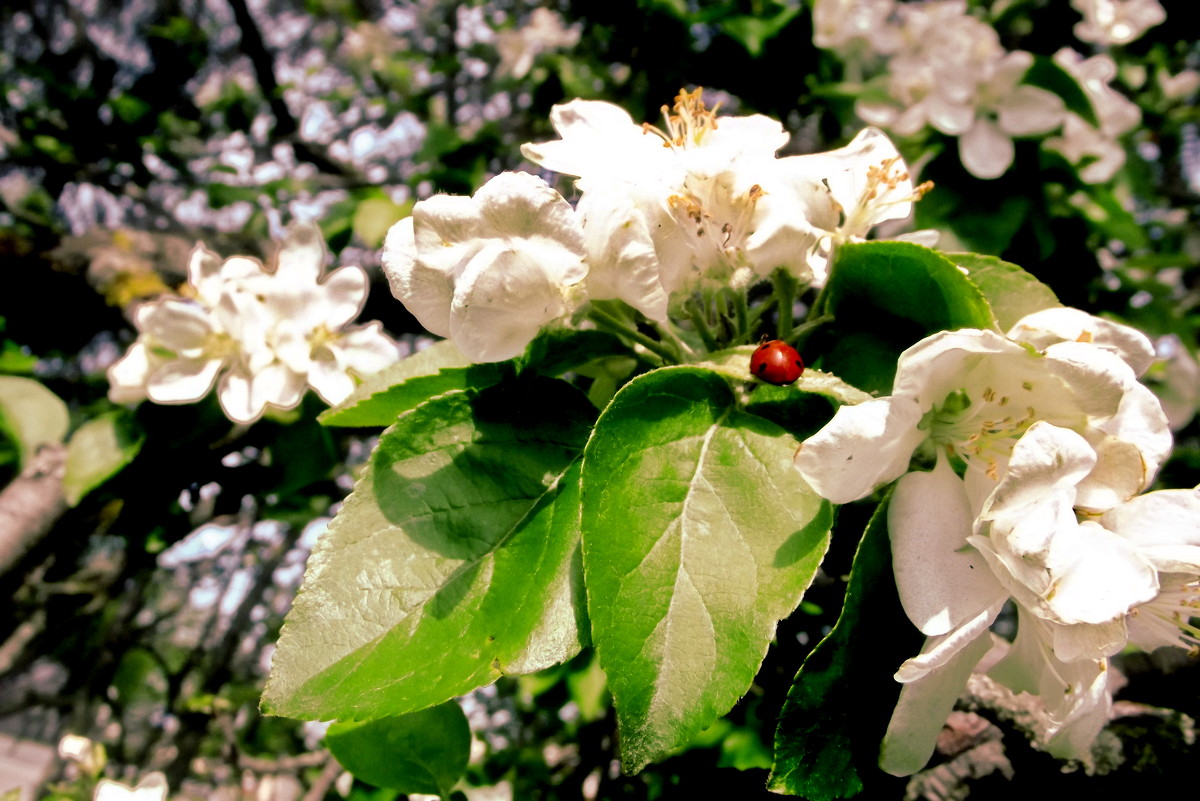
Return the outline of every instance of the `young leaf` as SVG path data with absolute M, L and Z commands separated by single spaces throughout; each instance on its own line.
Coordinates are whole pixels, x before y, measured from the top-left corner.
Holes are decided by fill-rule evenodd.
M 791 464 L 796 441 L 777 425 L 739 410 L 727 382 L 717 374 L 694 367 L 670 367 L 646 374 L 625 385 L 601 416 L 585 451 L 582 486 L 584 567 L 593 639 L 614 696 L 625 771 L 634 772 L 690 739 L 730 709 L 748 689 L 773 637 L 777 621 L 793 610 L 810 583 L 827 548 L 831 514 L 829 505 L 811 493 Z
M 102 484 L 130 463 L 140 450 L 143 440 L 142 432 L 134 427 L 128 415 L 122 412 L 112 412 L 89 421 L 76 430 L 69 441 L 63 483 L 64 494 L 68 503 L 74 506 L 93 489 Z
M 319 719 L 365 719 L 411 712 L 465 693 L 504 674 L 531 672 L 570 658 L 583 644 L 579 541 L 578 460 L 594 410 L 582 395 L 562 381 L 533 377 L 474 392 L 451 392 L 434 398 L 401 416 L 383 435 L 363 477 L 309 558 L 304 584 L 283 629 L 262 704 L 269 713 Z
M 1033 312 L 1061 305 L 1051 289 L 1021 267 L 994 257 L 971 253 L 951 253 L 945 255 L 960 267 L 968 271 L 968 277 L 979 289 L 988 301 L 999 328 L 1006 332 L 1022 317 Z
M 369 377 L 344 401 L 322 413 L 318 419 L 325 426 L 370 427 L 391 425 L 400 414 L 435 396 L 453 390 L 478 389 L 498 383 L 511 370 L 508 364 L 472 364 L 450 340 L 444 340 L 424 349 Z
M 377 787 L 395 789 L 407 794 L 420 793 L 447 797 L 465 772 L 470 754 L 471 734 L 466 716 L 457 702 L 449 701 L 436 706 L 404 715 L 360 723 L 336 723 L 329 728 L 324 743 L 341 765 L 358 779 Z
M 923 638 L 903 614 L 893 580 L 885 501 L 876 509 L 856 553 L 841 615 L 834 628 L 805 659 L 781 712 L 775 740 L 775 760 L 768 786 L 774 792 L 820 801 L 849 798 L 873 782 L 896 782 L 877 768 L 879 746 L 901 687 L 892 677 L 902 660 L 918 652 Z M 902 785 L 892 795 L 902 794 Z

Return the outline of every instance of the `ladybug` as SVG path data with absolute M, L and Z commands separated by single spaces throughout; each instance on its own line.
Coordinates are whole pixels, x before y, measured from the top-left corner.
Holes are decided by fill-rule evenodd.
M 768 383 L 776 385 L 787 385 L 796 381 L 803 373 L 804 365 L 797 350 L 782 340 L 771 340 L 762 342 L 751 355 L 750 370 L 756 377 Z

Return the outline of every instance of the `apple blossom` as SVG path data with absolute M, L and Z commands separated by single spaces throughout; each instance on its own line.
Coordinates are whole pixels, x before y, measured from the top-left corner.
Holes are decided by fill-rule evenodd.
M 895 677 L 905 685 L 882 746 L 881 767 L 900 776 L 919 770 L 932 753 L 937 732 L 971 672 L 993 646 L 989 627 L 1010 597 L 1017 604 L 1019 618 L 1018 637 L 1005 657 L 988 673 L 1013 692 L 1029 692 L 1042 700 L 1044 747 L 1060 757 L 1082 758 L 1107 717 L 1111 700 L 1107 690 L 1107 657 L 1123 647 L 1127 639 L 1126 616 L 1158 596 L 1160 588 L 1156 565 L 1132 541 L 1088 519 L 1080 520 L 1074 507 L 1077 487 L 1092 471 L 1098 457 L 1083 436 L 1041 420 L 1031 425 L 1015 444 L 1004 473 L 972 521 L 972 502 L 942 453 L 932 473 L 911 472 L 898 482 L 888 512 L 897 587 L 907 615 L 928 638 L 921 654 L 902 664 Z
M 1090 163 L 1080 169 L 1080 177 L 1087 183 L 1101 183 L 1110 179 L 1125 162 L 1125 151 L 1117 139 L 1141 123 L 1141 112 L 1138 106 L 1113 89 L 1109 84 L 1116 75 L 1116 64 L 1110 56 L 1101 54 L 1086 58 L 1069 48 L 1061 48 L 1053 57 L 1055 62 L 1073 76 L 1084 90 L 1092 106 L 1099 124 L 1095 127 L 1071 112 L 1065 117 L 1062 136 L 1046 140 L 1045 147 L 1061 152 L 1070 162 L 1076 164 L 1090 158 Z
M 659 261 L 659 284 L 667 295 L 705 285 L 742 285 L 781 266 L 806 281 L 810 276 L 809 255 L 821 232 L 837 226 L 834 203 L 826 187 L 806 169 L 801 157 L 776 158 L 775 154 L 790 138 L 779 123 L 761 115 L 720 118 L 702 102 L 700 89 L 680 93 L 672 110 L 664 107 L 665 130 L 635 124 L 626 111 L 605 102 L 576 100 L 554 108 L 551 118 L 560 140 L 523 145 L 522 154 L 542 167 L 578 177 L 589 220 L 599 219 L 607 231 L 618 217 L 627 229 L 646 231 L 635 249 L 639 255 L 651 246 Z M 630 271 L 626 250 L 589 250 L 593 270 L 619 276 Z M 634 290 L 617 286 L 611 291 L 624 299 L 634 295 L 636 308 L 660 308 L 658 299 L 638 299 Z M 604 203 L 617 203 L 617 209 L 606 209 Z
M 393 226 L 384 242 L 383 265 L 393 293 L 429 332 L 452 339 L 466 356 L 477 362 L 502 361 L 520 354 L 541 328 L 572 313 L 582 300 L 582 283 L 588 274 L 583 231 L 574 209 L 542 180 L 529 174 L 510 172 L 494 177 L 470 198 L 440 195 L 416 204 L 412 215 Z
M 341 402 L 354 387 L 348 370 L 365 376 L 397 360 L 395 345 L 376 324 L 343 330 L 364 304 L 367 290 L 366 274 L 359 268 L 342 268 L 320 282 L 326 250 L 315 226 L 295 226 L 277 253 L 275 270 L 269 271 L 257 260 L 237 255 L 224 261 L 199 244 L 189 259 L 186 297 L 167 297 L 139 305 L 133 316 L 140 335 L 122 359 L 109 368 L 110 398 L 115 402 L 129 402 L 145 398 L 160 404 L 197 402 L 216 386 L 221 408 L 232 421 L 246 424 L 257 420 L 268 406 L 286 410 L 298 405 L 307 386 L 312 386 L 329 403 Z
M 904 474 L 914 453 L 943 450 L 966 463 L 965 482 L 975 510 L 1005 469 L 1014 442 L 1035 422 L 1042 419 L 1074 430 L 1103 447 L 1096 468 L 1081 485 L 1081 493 L 1122 500 L 1141 490 L 1155 473 L 1170 446 L 1170 434 L 1160 407 L 1145 398 L 1131 368 L 1115 353 L 1083 342 L 1056 342 L 1039 351 L 990 331 L 966 329 L 935 334 L 907 349 L 899 359 L 892 395 L 841 408 L 823 429 L 803 443 L 794 462 L 817 493 L 836 503 L 847 503 Z
M 1083 16 L 1082 20 L 1074 26 L 1074 33 L 1080 40 L 1103 45 L 1126 44 L 1139 38 L 1150 28 L 1162 23 L 1166 18 L 1166 13 L 1158 0 L 1071 0 L 1071 6 Z
M 119 782 L 108 779 L 103 779 L 97 784 L 93 797 L 93 801 L 165 801 L 169 788 L 164 774 L 156 771 L 146 774 L 133 788 Z

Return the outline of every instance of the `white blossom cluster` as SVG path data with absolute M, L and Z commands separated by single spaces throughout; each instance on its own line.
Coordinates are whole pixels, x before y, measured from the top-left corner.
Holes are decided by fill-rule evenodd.
M 364 326 L 346 327 L 361 311 L 369 288 L 366 272 L 358 267 L 343 267 L 323 276 L 326 250 L 320 231 L 314 225 L 294 225 L 280 247 L 272 270 L 255 259 L 237 255 L 224 261 L 200 244 L 191 252 L 185 296 L 168 296 L 139 305 L 133 315 L 139 336 L 121 359 L 109 367 L 110 400 L 123 403 L 146 399 L 167 405 L 199 401 L 216 386 L 222 409 L 233 422 L 252 423 L 269 407 L 284 410 L 297 406 L 308 386 L 333 405 L 347 397 L 356 385 L 352 373 L 364 377 L 398 360 L 398 349 L 376 320 Z
M 869 91 L 855 103 L 856 114 L 865 121 L 907 137 L 928 127 L 957 138 L 962 165 L 977 178 L 992 179 L 1004 174 L 1014 162 L 1014 138 L 1042 136 L 1061 130 L 1061 135 L 1046 143 L 1077 165 L 1083 165 L 1082 179 L 1094 183 L 1108 181 L 1124 161 L 1124 152 L 1116 140 L 1141 121 L 1137 107 L 1108 87 L 1116 68 L 1109 55 L 1087 58 L 1066 47 L 1054 60 L 1077 79 L 1091 101 L 1100 125 L 1094 126 L 1067 110 L 1057 94 L 1022 82 L 1035 57 L 1026 51 L 1006 51 L 993 27 L 968 13 L 966 0 L 936 0 L 906 4 L 891 0 L 817 0 L 814 9 L 814 42 L 821 48 L 833 50 L 846 62 L 848 78 L 868 81 Z M 1127 43 L 1166 17 L 1156 0 L 1073 0 L 1072 4 L 1084 17 L 1075 30 L 1080 40 L 1102 44 Z
M 864 497 L 877 487 L 899 478 L 887 510 L 895 577 L 904 612 L 928 639 L 920 654 L 905 662 L 895 676 L 904 686 L 883 745 L 880 765 L 899 776 L 919 770 L 931 756 L 939 729 L 976 666 L 1004 654 L 987 673 L 1014 693 L 1029 693 L 1041 699 L 1046 750 L 1059 757 L 1084 758 L 1109 714 L 1108 658 L 1126 646 L 1200 648 L 1200 631 L 1189 620 L 1200 612 L 1200 489 L 1145 492 L 1173 446 L 1167 419 L 1156 397 L 1137 380 L 1155 358 L 1151 341 L 1133 329 L 1068 308 L 1052 308 L 1024 317 L 1007 334 L 969 329 L 938 333 L 912 346 L 900 357 L 892 395 L 844 408 L 797 452 L 796 467 L 818 493 L 839 504 Z M 1010 646 L 988 629 L 1010 600 L 1018 610 L 1018 634 Z M 911 469 L 914 454 L 933 470 Z
M 665 322 L 682 298 L 703 287 L 743 287 L 782 268 L 803 282 L 821 284 L 830 249 L 840 242 L 861 239 L 879 222 L 905 218 L 926 187 L 915 186 L 898 151 L 883 132 L 868 128 L 846 147 L 820 155 L 776 157 L 790 137 L 778 122 L 764 116 L 718 117 L 704 105 L 699 89 L 678 95 L 673 111 L 665 108 L 666 130 L 635 124 L 627 112 L 606 102 L 577 100 L 553 108 L 551 119 L 561 139 L 523 145 L 523 155 L 542 167 L 577 177 L 582 196 L 574 208 L 542 179 L 525 173 L 504 173 L 492 179 L 472 197 L 436 196 L 421 202 L 387 234 L 382 261 L 393 292 L 430 332 L 449 338 L 474 362 L 499 361 L 517 356 L 545 325 L 568 321 L 590 301 L 619 299 L 652 321 Z

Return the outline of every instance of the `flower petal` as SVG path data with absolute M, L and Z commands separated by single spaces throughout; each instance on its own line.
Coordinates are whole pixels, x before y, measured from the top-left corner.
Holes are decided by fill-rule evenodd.
M 166 404 L 195 402 L 202 398 L 211 390 L 217 375 L 223 364 L 223 359 L 172 359 L 155 368 L 148 378 L 146 388 L 147 396 L 153 401 Z
M 985 559 L 965 543 L 971 532 L 973 519 L 962 481 L 954 472 L 944 454 L 940 454 L 933 472 L 911 472 L 899 479 L 888 506 L 888 519 L 896 584 L 902 604 L 909 618 L 924 634 L 931 636 L 944 634 L 958 627 L 984 610 L 1005 600 L 1007 593 L 995 578 Z
M 1006 172 L 1013 162 L 1015 151 L 1011 138 L 995 124 L 985 119 L 978 119 L 959 139 L 959 151 L 962 164 L 974 176 L 984 179 L 994 179 Z
M 946 658 L 938 659 L 936 669 L 924 672 L 919 679 L 914 679 L 904 684 L 881 745 L 879 765 L 885 772 L 898 776 L 907 776 L 923 768 L 933 753 L 938 735 L 972 672 L 992 647 L 991 635 L 987 629 L 999 610 L 999 605 L 976 618 L 976 625 L 960 630 L 962 636 L 953 649 L 944 651 L 947 638 L 929 638 L 921 654 L 944 653 Z
M 842 406 L 827 425 L 801 445 L 795 456 L 795 466 L 816 493 L 836 504 L 843 504 L 864 497 L 877 487 L 897 478 L 906 471 L 914 450 L 925 438 L 926 433 L 918 428 L 923 413 L 919 406 L 907 398 L 879 398 L 853 406 Z

